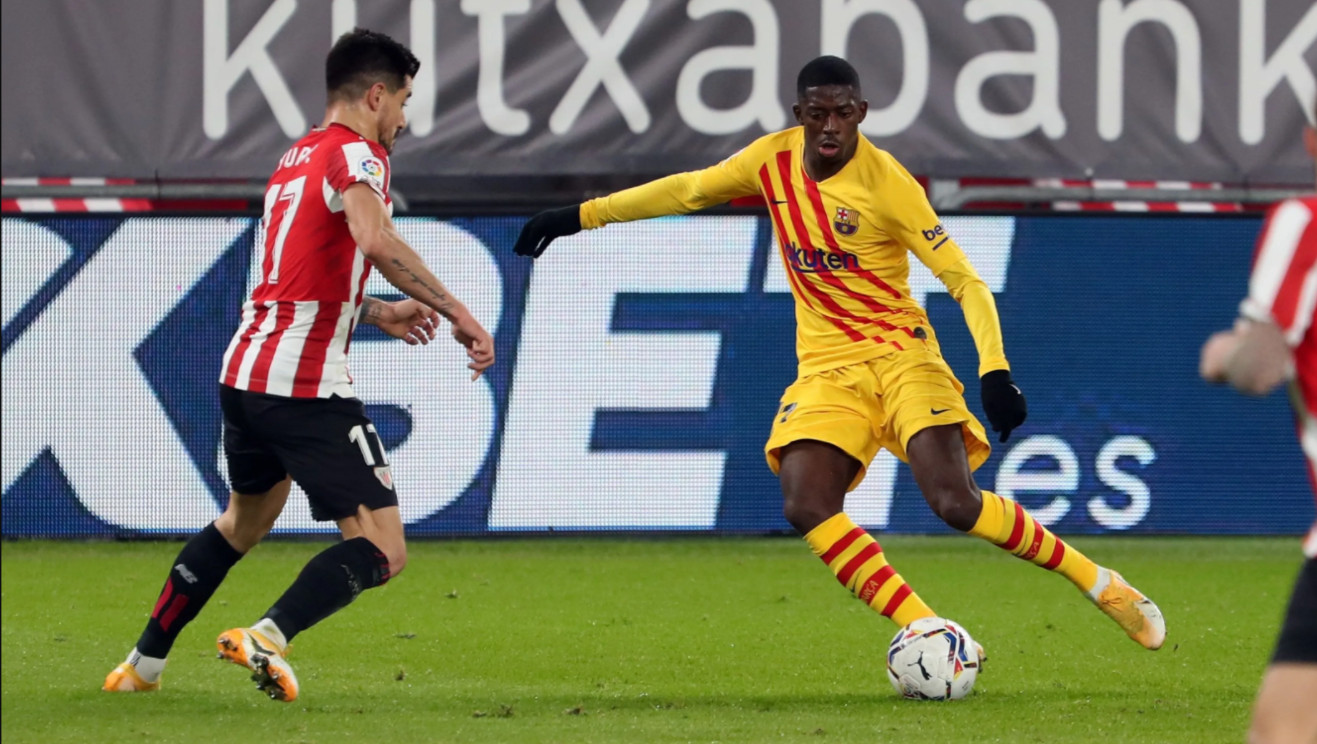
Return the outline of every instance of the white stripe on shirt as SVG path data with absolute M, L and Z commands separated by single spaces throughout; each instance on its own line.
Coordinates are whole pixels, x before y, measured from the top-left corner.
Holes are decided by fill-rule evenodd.
M 260 351 L 270 334 L 276 328 L 278 314 L 276 302 L 261 303 L 267 308 L 266 316 L 254 334 L 241 362 L 235 383 L 235 387 L 242 389 L 250 389 L 251 383 L 251 374 L 254 366 L 260 355 Z
M 1256 321 L 1272 320 L 1272 308 L 1295 255 L 1301 238 L 1313 216 L 1304 204 L 1296 200 L 1290 200 L 1282 203 L 1272 215 L 1251 274 L 1248 296 L 1245 302 L 1244 315 Z
M 270 366 L 266 393 L 274 395 L 291 396 L 293 391 L 293 383 L 306 341 L 321 303 L 314 301 L 291 302 L 294 306 L 294 313 L 291 325 L 284 331 Z

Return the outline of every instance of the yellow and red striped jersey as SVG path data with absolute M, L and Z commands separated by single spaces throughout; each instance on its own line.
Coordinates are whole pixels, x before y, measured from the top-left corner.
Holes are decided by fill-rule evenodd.
M 990 292 L 943 227 L 920 186 L 893 157 L 861 136 L 854 156 L 836 175 L 817 183 L 806 174 L 803 163 L 804 129 L 797 127 L 764 136 L 715 166 L 666 178 L 584 203 L 581 210 L 582 227 L 595 228 L 606 224 L 695 211 L 739 197 L 760 194 L 767 203 L 796 306 L 798 372 L 803 375 L 866 361 L 923 343 L 938 348 L 926 313 L 910 294 L 908 253 L 914 253 L 950 290 L 963 307 L 980 355 L 980 372 L 1007 368 L 995 306 Z

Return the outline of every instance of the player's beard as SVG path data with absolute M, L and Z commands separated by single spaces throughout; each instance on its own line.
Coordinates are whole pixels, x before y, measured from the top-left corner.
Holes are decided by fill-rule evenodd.
M 391 137 L 388 138 L 387 143 L 382 135 L 381 139 L 381 145 L 385 148 L 387 153 L 391 154 L 403 130 L 401 127 L 395 130 Z

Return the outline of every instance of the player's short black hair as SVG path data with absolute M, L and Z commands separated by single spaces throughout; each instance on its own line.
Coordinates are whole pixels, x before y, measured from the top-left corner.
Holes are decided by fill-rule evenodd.
M 825 55 L 813 59 L 801 69 L 797 79 L 797 97 L 803 100 L 807 88 L 829 85 L 840 85 L 853 87 L 858 95 L 861 89 L 858 73 L 852 65 L 840 57 Z
M 407 47 L 384 34 L 361 28 L 355 29 L 340 36 L 327 56 L 325 70 L 327 91 L 331 99 L 354 99 L 364 94 L 367 89 L 376 82 L 383 82 L 391 92 L 396 92 L 404 86 L 406 77 L 414 77 L 420 66 L 420 61 Z

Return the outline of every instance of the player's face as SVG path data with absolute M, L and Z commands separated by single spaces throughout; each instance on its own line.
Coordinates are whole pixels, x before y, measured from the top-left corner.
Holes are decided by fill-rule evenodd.
M 867 101 L 860 99 L 858 91 L 851 85 L 827 85 L 808 88 L 793 108 L 797 120 L 804 128 L 806 144 L 806 156 L 811 162 L 826 166 L 843 164 L 851 158 L 855 151 L 858 140 L 858 126 L 867 113 Z
M 391 153 L 398 137 L 407 124 L 405 106 L 413 91 L 413 81 L 411 77 L 406 77 L 403 86 L 396 92 L 391 93 L 384 87 L 381 99 L 381 104 L 378 110 L 378 120 L 380 143 L 386 150 Z

